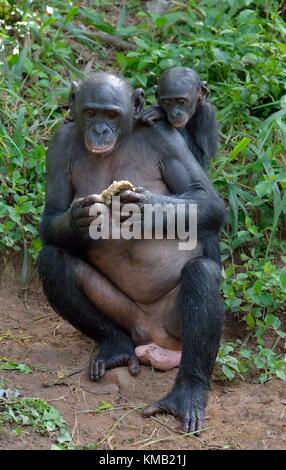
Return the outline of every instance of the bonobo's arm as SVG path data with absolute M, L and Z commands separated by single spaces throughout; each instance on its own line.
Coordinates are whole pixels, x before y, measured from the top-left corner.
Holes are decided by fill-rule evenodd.
M 217 151 L 219 138 L 218 125 L 213 107 L 207 100 L 198 105 L 197 110 L 193 117 L 188 122 L 186 126 L 189 147 L 191 151 L 196 157 L 199 162 L 204 169 L 208 168 L 210 160 L 214 157 Z
M 140 121 L 149 125 L 153 125 L 153 122 L 158 120 L 165 119 L 167 120 L 167 117 L 164 111 L 159 104 L 148 107 L 141 112 L 137 118 L 137 119 L 140 123 Z
M 82 239 L 82 235 L 86 230 L 90 223 L 92 218 L 89 217 L 89 211 L 90 205 L 96 202 L 96 195 L 89 196 L 73 203 L 74 194 L 70 176 L 70 164 L 74 154 L 78 153 L 77 158 L 80 156 L 80 149 L 76 149 L 72 144 L 74 132 L 73 124 L 64 124 L 54 137 L 48 149 L 46 158 L 47 172 L 46 197 L 44 211 L 40 227 L 41 238 L 45 244 L 52 244 L 72 250 L 79 248 L 79 244 Z
M 186 140 L 189 148 L 203 169 L 207 170 L 211 159 L 214 158 L 217 151 L 219 138 L 218 123 L 216 119 L 214 108 L 207 100 L 198 105 L 195 113 L 188 122 L 185 128 L 178 130 Z M 158 105 L 154 105 L 142 111 L 137 120 L 152 126 L 155 121 L 162 120 L 168 120 L 164 110 Z
M 135 194 L 130 191 L 125 191 L 121 196 L 122 202 L 137 202 L 141 207 L 145 204 L 172 204 L 176 206 L 179 204 L 186 204 L 186 226 L 188 227 L 189 204 L 197 204 L 198 226 L 199 231 L 218 233 L 220 230 L 225 220 L 226 211 L 224 202 L 215 192 L 206 174 L 194 157 L 190 151 L 185 141 L 179 133 L 171 128 L 169 124 L 160 121 L 151 128 L 145 128 L 144 137 L 152 146 L 152 151 L 157 153 L 158 157 L 158 162 L 163 180 L 167 186 L 171 194 L 167 196 L 152 193 L 139 189 Z

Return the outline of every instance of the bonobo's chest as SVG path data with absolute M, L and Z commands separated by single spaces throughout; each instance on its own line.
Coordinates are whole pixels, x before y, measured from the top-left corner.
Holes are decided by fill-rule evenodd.
M 90 154 L 86 152 L 75 156 L 70 165 L 70 174 L 74 191 L 74 198 L 83 197 L 92 194 L 99 194 L 111 184 L 115 180 L 128 180 L 135 186 L 142 186 L 149 191 L 160 194 L 167 194 L 168 192 L 166 185 L 162 179 L 157 155 L 152 152 L 152 148 L 143 141 L 140 142 L 131 136 L 121 143 L 120 147 L 107 156 L 98 156 Z

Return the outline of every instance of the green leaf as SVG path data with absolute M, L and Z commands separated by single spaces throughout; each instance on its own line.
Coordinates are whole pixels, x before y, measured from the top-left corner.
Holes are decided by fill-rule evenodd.
M 250 313 L 249 313 L 243 318 L 244 320 L 244 322 L 245 320 L 247 324 L 250 329 L 254 329 L 256 325 L 256 322 L 253 315 Z
M 281 271 L 280 275 L 280 279 L 281 285 L 283 288 L 286 288 L 286 269 L 282 270 L 284 271 Z
M 267 181 L 263 181 L 261 182 L 255 186 L 255 190 L 258 196 L 261 198 L 267 194 L 270 194 L 272 190 L 273 184 L 272 182 Z
M 286 373 L 280 370 L 276 370 L 276 376 L 284 381 L 286 381 Z
M 272 314 L 268 314 L 265 318 L 265 321 L 266 325 L 271 327 L 275 329 L 279 329 L 281 325 L 281 322 L 278 317 Z
M 235 374 L 227 365 L 223 365 L 222 368 L 222 370 L 224 374 L 228 379 L 230 381 L 234 380 Z
M 0 370 L 15 370 L 25 374 L 30 374 L 32 371 L 31 366 L 30 368 L 27 364 L 21 363 L 12 362 L 6 361 L 0 361 Z
M 97 413 L 102 412 L 108 410 L 112 410 L 114 407 L 114 405 L 110 403 L 105 401 L 101 401 L 98 406 L 97 406 L 95 410 Z
M 126 67 L 128 61 L 126 56 L 125 54 L 121 52 L 117 52 L 116 57 L 116 59 L 122 70 L 123 70 L 123 72 Z

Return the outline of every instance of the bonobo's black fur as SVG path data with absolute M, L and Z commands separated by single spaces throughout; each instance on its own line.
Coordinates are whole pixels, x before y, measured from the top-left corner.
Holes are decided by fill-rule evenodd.
M 98 73 L 79 85 L 72 85 L 70 101 L 74 122 L 63 125 L 52 141 L 47 153 L 47 184 L 45 208 L 41 225 L 41 235 L 44 245 L 39 257 L 39 271 L 45 293 L 53 308 L 74 326 L 99 343 L 100 352 L 90 363 L 90 376 L 97 381 L 107 369 L 126 364 L 133 375 L 138 374 L 139 369 L 130 330 L 122 327 L 118 319 L 103 313 L 117 308 L 116 299 L 123 295 L 128 305 L 138 302 L 152 307 L 156 315 L 157 288 L 167 295 L 178 283 L 180 287 L 173 319 L 180 325 L 179 334 L 182 344 L 182 360 L 174 388 L 166 398 L 146 409 L 148 415 L 161 410 L 175 414 L 183 420 L 185 431 L 196 431 L 203 427 L 204 411 L 213 368 L 221 336 L 224 314 L 219 295 L 220 270 L 218 264 L 219 253 L 216 241 L 225 219 L 225 205 L 214 191 L 207 176 L 195 159 L 181 135 L 166 122 L 161 121 L 151 126 L 135 126 L 134 122 L 142 107 L 144 94 L 141 89 L 133 91 L 123 79 L 110 74 Z M 115 240 L 91 240 L 88 229 L 96 216 L 90 216 L 90 208 L 98 200 L 98 196 L 112 181 L 127 179 L 142 189 L 122 193 L 121 202 L 136 202 L 143 214 L 145 204 L 172 204 L 177 212 L 179 204 L 185 203 L 186 208 L 195 203 L 198 208 L 198 232 L 199 248 L 203 245 L 204 256 L 179 252 L 172 240 L 127 241 Z M 85 293 L 86 273 L 93 281 L 91 296 Z M 109 287 L 114 296 L 107 298 L 102 284 Z M 187 210 L 185 224 L 189 224 Z
M 192 153 L 203 168 L 207 170 L 211 159 L 215 156 L 218 145 L 218 124 L 216 120 L 214 109 L 207 99 L 209 92 L 206 81 L 201 81 L 195 70 L 185 67 L 175 67 L 169 69 L 163 73 L 159 80 L 159 83 L 155 93 L 158 102 L 158 106 L 153 106 L 143 111 L 140 117 L 143 121 L 150 124 L 157 119 L 167 118 L 171 125 L 177 129 L 185 139 Z

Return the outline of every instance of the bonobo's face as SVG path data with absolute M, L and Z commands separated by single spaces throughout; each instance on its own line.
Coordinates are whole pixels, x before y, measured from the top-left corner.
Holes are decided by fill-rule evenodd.
M 100 155 L 104 156 L 110 154 L 119 145 L 122 138 L 133 126 L 134 114 L 139 111 L 144 102 L 144 94 L 142 89 L 133 91 L 130 86 L 122 79 L 113 75 L 105 73 L 97 73 L 92 76 L 78 85 L 74 83 L 72 86 L 70 101 L 71 108 L 76 124 L 83 138 L 84 144 L 88 151 L 96 155 Z
M 178 128 L 185 127 L 187 123 L 195 113 L 199 100 L 203 99 L 203 89 L 199 77 L 193 70 L 182 67 L 176 67 L 169 70 L 163 74 L 160 80 L 158 88 L 156 92 L 158 102 L 165 112 L 170 123 L 173 127 Z

